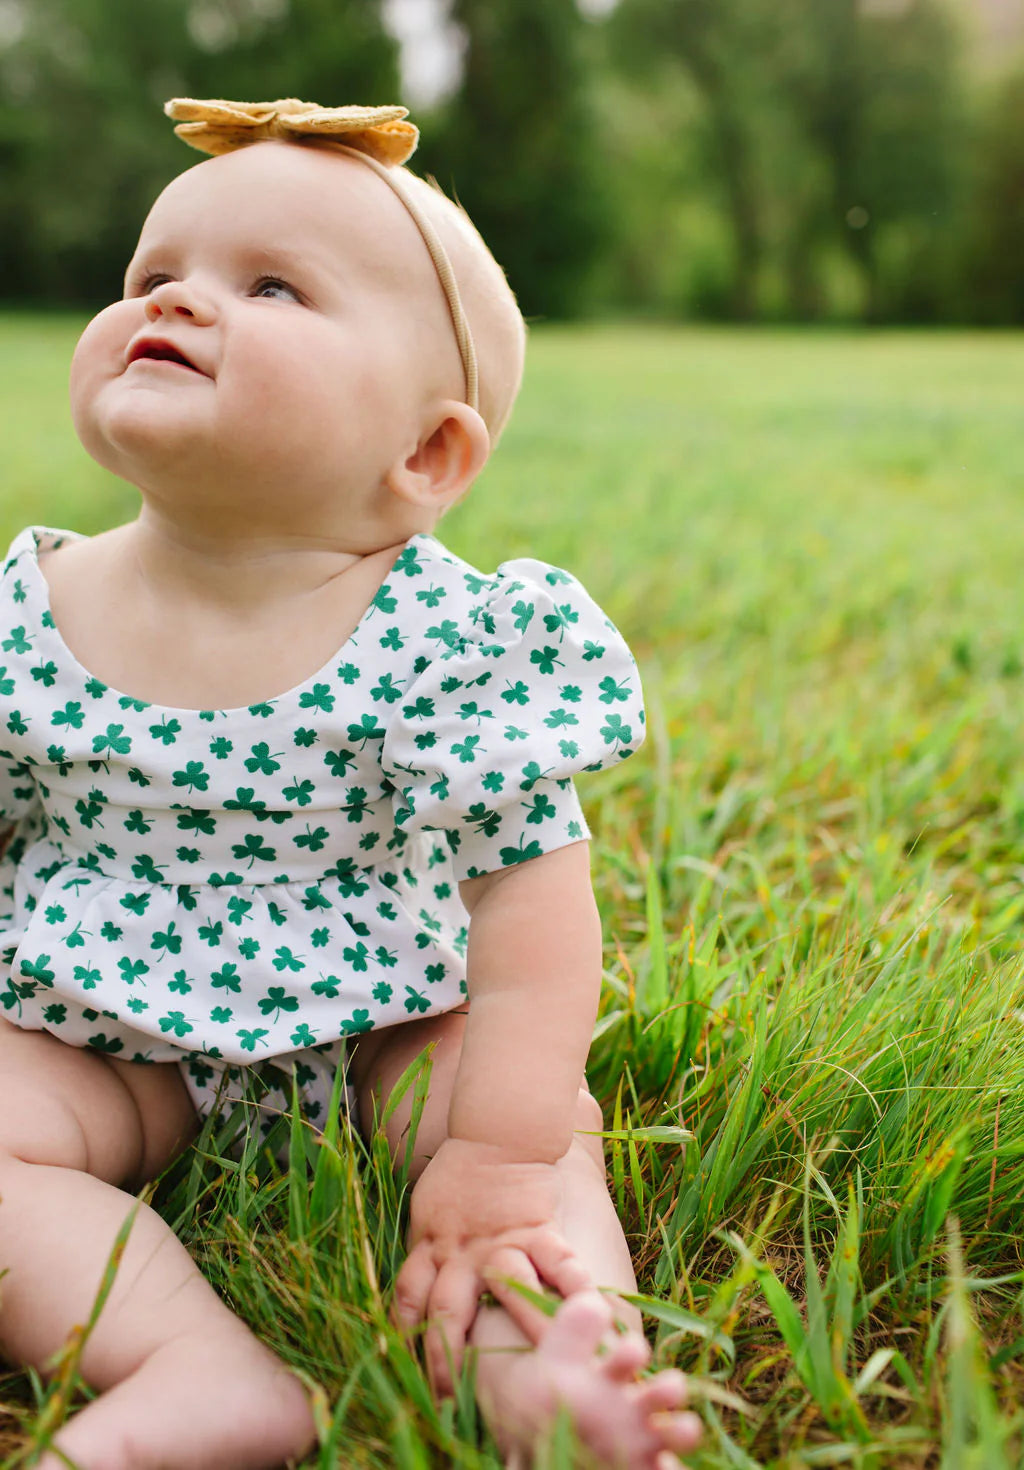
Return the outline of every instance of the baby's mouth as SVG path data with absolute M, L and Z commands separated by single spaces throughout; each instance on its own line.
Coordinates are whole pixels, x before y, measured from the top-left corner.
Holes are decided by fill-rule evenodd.
M 154 338 L 143 338 L 132 345 L 127 355 L 127 365 L 144 360 L 170 362 L 205 376 L 201 369 L 188 359 L 181 350 L 165 340 Z

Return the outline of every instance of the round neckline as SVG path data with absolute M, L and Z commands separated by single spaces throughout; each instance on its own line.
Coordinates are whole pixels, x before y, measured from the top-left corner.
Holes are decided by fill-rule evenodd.
M 172 716 L 197 718 L 205 716 L 242 717 L 265 705 L 278 705 L 287 701 L 293 702 L 314 685 L 333 674 L 334 666 L 350 646 L 354 644 L 373 612 L 381 589 L 386 586 L 411 546 L 418 543 L 432 544 L 434 539 L 430 532 L 414 533 L 400 548 L 351 631 L 323 665 L 298 683 L 279 693 L 270 695 L 241 706 L 204 708 L 172 706 L 141 699 L 115 687 L 87 669 L 73 653 L 60 631 L 52 610 L 49 584 L 39 563 L 40 540 L 52 536 L 58 545 L 67 541 L 83 541 L 89 538 L 80 533 L 33 525 L 26 530 L 32 575 L 36 581 L 45 616 L 41 621 L 42 630 L 51 638 L 65 663 L 75 670 L 84 684 L 95 683 L 127 708 L 134 706 Z

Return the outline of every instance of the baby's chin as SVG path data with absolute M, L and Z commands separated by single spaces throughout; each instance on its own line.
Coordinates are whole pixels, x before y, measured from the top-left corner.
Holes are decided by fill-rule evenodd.
M 217 461 L 212 438 L 202 423 L 198 423 L 194 407 L 177 402 L 157 384 L 149 385 L 139 381 L 126 388 L 122 381 L 112 386 L 114 391 L 102 393 L 97 401 L 84 405 L 72 402 L 72 417 L 78 438 L 89 455 L 103 468 L 133 483 L 142 484 L 162 474 L 176 480 L 208 470 Z

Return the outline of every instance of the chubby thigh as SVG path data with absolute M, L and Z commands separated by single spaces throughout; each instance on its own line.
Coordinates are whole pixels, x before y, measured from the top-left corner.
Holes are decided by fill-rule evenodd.
M 159 1174 L 194 1138 L 199 1122 L 178 1065 L 129 1063 L 83 1048 L 72 1047 L 45 1032 L 24 1030 L 0 1018 L 0 1151 L 28 1162 L 82 1170 L 113 1185 L 135 1187 Z

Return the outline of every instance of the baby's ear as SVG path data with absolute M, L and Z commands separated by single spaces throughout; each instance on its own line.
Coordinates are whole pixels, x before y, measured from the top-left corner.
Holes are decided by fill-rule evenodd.
M 482 416 L 467 404 L 451 400 L 442 404 L 433 429 L 424 435 L 409 456 L 394 465 L 384 478 L 390 490 L 408 503 L 441 512 L 453 504 L 466 492 L 485 464 L 490 451 L 490 437 Z

